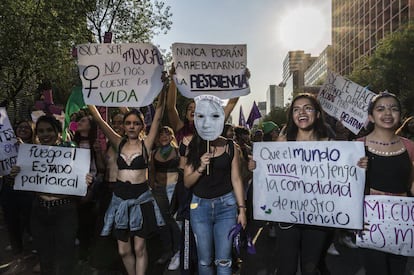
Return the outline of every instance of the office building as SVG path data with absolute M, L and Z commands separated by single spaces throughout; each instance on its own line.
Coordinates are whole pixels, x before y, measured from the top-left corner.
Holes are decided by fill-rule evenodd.
M 332 0 L 332 43 L 334 59 L 334 71 L 339 74 L 345 76 L 350 74 L 355 66 L 362 57 L 371 55 L 375 49 L 379 41 L 388 34 L 397 31 L 400 26 L 407 23 L 413 18 L 414 10 L 414 0 Z

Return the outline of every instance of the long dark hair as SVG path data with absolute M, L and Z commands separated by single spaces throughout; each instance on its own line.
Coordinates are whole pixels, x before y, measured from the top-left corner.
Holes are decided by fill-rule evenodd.
M 180 143 L 184 137 L 192 135 L 196 132 L 195 130 L 194 121 L 192 122 L 189 121 L 186 115 L 190 104 L 195 104 L 194 100 L 190 100 L 186 105 L 185 111 L 183 115 L 183 127 L 176 132 L 175 135 L 176 138 L 178 143 Z
M 197 131 L 195 131 L 191 141 L 190 142 L 188 146 L 188 151 L 186 164 L 189 165 L 193 166 L 195 168 L 200 166 L 200 158 L 203 154 L 207 152 L 207 141 L 203 139 L 198 135 Z
M 89 148 L 92 149 L 94 148 L 94 144 L 97 138 L 97 131 L 98 127 L 96 122 L 91 115 L 86 115 L 83 117 L 87 117 L 88 121 L 89 121 L 90 127 L 88 134 L 88 138 Z M 73 140 L 77 144 L 79 145 L 81 140 L 81 135 L 79 131 L 76 131 L 74 135 Z
M 323 112 L 322 108 L 320 104 L 314 96 L 308 93 L 301 93 L 294 98 L 288 111 L 287 120 L 286 133 L 286 137 L 288 141 L 295 141 L 297 137 L 298 132 L 298 128 L 293 119 L 293 107 L 295 102 L 299 99 L 308 99 L 315 110 L 315 121 L 313 125 L 313 129 L 316 135 L 317 140 L 328 137 L 328 131 L 326 126 Z

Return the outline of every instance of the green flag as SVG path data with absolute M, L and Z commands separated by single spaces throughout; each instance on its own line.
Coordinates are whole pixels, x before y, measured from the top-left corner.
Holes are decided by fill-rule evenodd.
M 66 140 L 67 136 L 67 128 L 69 127 L 70 119 L 70 118 L 72 114 L 77 112 L 81 109 L 86 107 L 86 105 L 83 98 L 82 87 L 77 86 L 72 89 L 72 90 L 71 94 L 66 104 L 65 111 L 65 117 L 63 135 L 63 140 Z

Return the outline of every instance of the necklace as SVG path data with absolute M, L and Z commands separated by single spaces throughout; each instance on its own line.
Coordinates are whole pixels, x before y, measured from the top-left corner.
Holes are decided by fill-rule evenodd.
M 169 143 L 168 145 L 164 146 L 163 145 L 160 149 L 160 155 L 165 161 L 168 158 L 173 148 Z
M 368 150 L 373 153 L 377 155 L 388 156 L 393 156 L 398 155 L 402 153 L 406 150 L 404 147 L 399 149 L 400 150 L 389 152 L 381 151 L 374 149 L 370 147 L 368 147 Z
M 369 143 L 385 146 L 388 146 L 393 145 L 399 142 L 400 141 L 399 137 L 398 139 L 390 142 L 385 142 L 372 140 L 368 140 Z

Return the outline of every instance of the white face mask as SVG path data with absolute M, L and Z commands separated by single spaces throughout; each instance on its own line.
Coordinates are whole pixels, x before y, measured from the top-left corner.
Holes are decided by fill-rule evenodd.
M 218 138 L 221 134 L 223 130 L 224 126 L 224 110 L 222 106 L 217 102 L 213 100 L 206 99 L 196 100 L 196 105 L 194 117 L 194 124 L 197 131 L 200 137 L 205 140 L 212 141 Z

